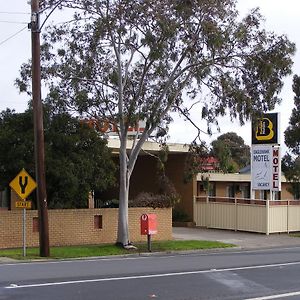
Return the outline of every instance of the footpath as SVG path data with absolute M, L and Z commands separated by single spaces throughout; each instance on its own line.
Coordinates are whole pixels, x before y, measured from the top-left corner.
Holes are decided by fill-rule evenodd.
M 173 238 L 179 240 L 204 240 L 217 241 L 221 242 L 234 244 L 242 249 L 257 249 L 266 248 L 287 247 L 291 247 L 300 246 L 300 237 L 294 237 L 285 233 L 272 234 L 268 235 L 256 233 L 242 232 L 238 232 L 227 230 L 210 229 L 200 228 L 195 228 L 173 227 Z

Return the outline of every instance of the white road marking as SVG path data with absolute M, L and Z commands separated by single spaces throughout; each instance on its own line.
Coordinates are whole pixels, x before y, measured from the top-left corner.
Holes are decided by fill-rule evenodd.
M 273 295 L 260 297 L 254 298 L 244 299 L 247 300 L 265 300 L 276 299 L 290 297 L 296 296 L 300 295 L 300 291 L 296 292 L 292 292 L 288 293 L 280 294 Z
M 222 269 L 210 270 L 212 269 L 204 270 L 193 271 L 181 272 L 168 273 L 156 274 L 143 275 L 129 276 L 121 277 L 103 278 L 83 280 L 64 281 L 60 282 L 52 282 L 32 284 L 24 285 L 20 285 L 12 284 L 4 288 L 9 289 L 31 288 L 38 287 L 53 286 L 73 284 L 86 283 L 103 282 L 110 281 L 129 280 L 138 279 L 166 277 L 177 276 L 191 275 L 198 274 L 202 274 L 216 272 L 223 272 L 243 270 L 259 269 L 266 268 L 282 267 L 285 266 L 300 265 L 300 262 L 292 262 L 290 263 L 283 263 L 275 264 L 261 265 L 242 267 L 226 268 Z

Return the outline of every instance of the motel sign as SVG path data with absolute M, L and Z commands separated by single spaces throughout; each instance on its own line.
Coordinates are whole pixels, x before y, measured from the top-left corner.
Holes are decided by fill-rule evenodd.
M 252 183 L 252 189 L 263 190 L 281 191 L 281 183 L 280 176 L 281 172 L 280 155 L 280 150 L 279 146 L 261 145 L 257 145 L 252 147 L 252 159 L 251 157 L 252 165 L 251 179 Z

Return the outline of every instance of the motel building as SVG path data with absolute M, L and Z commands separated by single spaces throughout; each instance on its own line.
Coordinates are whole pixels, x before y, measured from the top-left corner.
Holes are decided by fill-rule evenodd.
M 252 173 L 250 165 L 236 173 L 219 173 L 214 170 L 215 159 L 209 159 L 206 172 L 197 174 L 188 182 L 184 181 L 186 161 L 188 157 L 188 145 L 178 144 L 169 144 L 168 160 L 166 164 L 166 174 L 174 185 L 181 198 L 180 202 L 176 204 L 173 210 L 181 211 L 188 216 L 195 226 L 243 231 L 258 232 L 266 234 L 282 232 L 300 231 L 300 202 L 290 191 L 290 185 L 281 173 L 280 150 L 272 146 L 264 147 L 260 145 L 252 149 L 252 160 L 256 160 L 257 166 L 252 163 Z M 161 149 L 158 143 L 146 142 L 139 157 L 131 179 L 130 200 L 142 192 L 157 193 L 156 171 L 156 160 L 154 156 Z M 118 152 L 119 140 L 110 140 L 108 146 L 116 153 Z M 105 198 L 112 198 L 117 197 L 117 191 L 110 191 L 111 195 L 106 193 Z

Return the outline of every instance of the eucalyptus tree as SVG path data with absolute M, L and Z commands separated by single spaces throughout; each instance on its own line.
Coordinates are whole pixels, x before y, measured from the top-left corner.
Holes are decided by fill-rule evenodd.
M 76 111 L 83 116 L 93 117 L 101 121 L 108 120 L 116 126 L 120 141 L 120 180 L 118 234 L 117 241 L 125 246 L 129 243 L 128 222 L 128 195 L 131 176 L 138 156 L 145 141 L 156 132 L 167 132 L 168 125 L 172 120 L 172 112 L 177 112 L 189 119 L 189 108 L 193 102 L 198 102 L 201 107 L 199 114 L 210 125 L 217 124 L 217 117 L 227 114 L 232 118 L 238 118 L 242 125 L 254 112 L 272 109 L 280 100 L 278 94 L 282 86 L 282 78 L 290 72 L 292 62 L 291 57 L 295 50 L 294 45 L 285 37 L 264 30 L 262 25 L 263 19 L 258 9 L 253 10 L 243 18 L 239 17 L 235 0 L 96 0 L 43 0 L 42 4 L 44 8 L 57 6 L 62 9 L 74 10 L 74 19 L 49 27 L 44 36 L 42 63 L 43 77 L 49 88 L 49 98 L 59 107 Z M 145 123 L 144 130 L 134 137 L 127 152 L 129 126 L 134 126 L 142 119 Z M 24 65 L 18 82 L 22 90 L 26 90 L 28 70 Z M 202 128 L 198 127 L 199 137 Z M 146 176 L 144 180 L 152 180 Z

